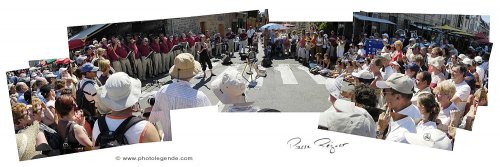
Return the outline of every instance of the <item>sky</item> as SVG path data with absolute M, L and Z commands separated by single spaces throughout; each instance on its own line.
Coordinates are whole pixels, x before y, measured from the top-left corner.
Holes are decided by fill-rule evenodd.
M 488 15 L 483 15 L 481 16 L 484 21 L 488 23 L 490 23 L 490 16 Z

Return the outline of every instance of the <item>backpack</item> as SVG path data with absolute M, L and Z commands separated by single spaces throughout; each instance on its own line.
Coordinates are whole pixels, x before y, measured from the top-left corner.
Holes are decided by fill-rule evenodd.
M 60 153 L 61 155 L 65 154 L 69 154 L 79 152 L 79 149 L 83 148 L 83 146 L 81 144 L 76 141 L 71 142 L 70 139 L 69 139 L 72 134 L 71 132 L 73 128 L 72 128 L 74 124 L 73 122 L 69 122 L 66 126 L 65 133 L 66 131 L 66 134 L 64 138 L 62 138 L 62 144 L 60 148 Z M 73 136 L 74 134 L 74 129 L 73 131 Z
M 100 148 L 107 148 L 125 145 L 129 144 L 125 136 L 125 132 L 134 125 L 142 121 L 146 119 L 144 119 L 139 117 L 131 116 L 124 120 L 118 127 L 115 131 L 110 131 L 107 125 L 105 120 L 105 116 L 102 116 L 98 118 L 97 122 L 99 126 L 100 133 L 97 137 L 95 144 L 95 146 L 100 146 Z
M 91 103 L 86 99 L 85 94 L 90 94 L 83 90 L 87 84 L 92 84 L 92 85 L 96 84 L 92 81 L 85 81 L 81 87 L 80 88 L 80 83 L 78 84 L 76 94 L 76 103 L 80 109 L 82 109 L 87 121 L 93 125 L 94 121 L 93 117 L 95 114 L 96 110 L 95 105 Z

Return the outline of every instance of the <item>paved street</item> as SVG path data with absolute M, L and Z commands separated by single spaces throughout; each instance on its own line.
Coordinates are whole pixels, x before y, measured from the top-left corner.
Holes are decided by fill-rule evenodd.
M 327 109 L 330 105 L 328 98 L 328 93 L 324 84 L 325 78 L 319 75 L 315 76 L 309 73 L 307 68 L 303 66 L 293 59 L 283 59 L 277 58 L 280 60 L 273 60 L 273 67 L 266 68 L 267 76 L 256 79 L 257 83 L 255 87 L 251 86 L 247 91 L 246 95 L 249 102 L 254 101 L 256 106 L 262 108 L 269 108 L 276 109 L 283 112 L 321 112 Z M 245 66 L 244 62 L 240 60 L 239 54 L 235 52 L 235 58 L 232 58 L 233 65 L 225 66 L 220 63 L 220 59 L 212 59 L 214 72 L 217 76 L 205 79 L 192 79 L 191 83 L 195 85 L 194 88 L 203 91 L 208 97 L 213 105 L 219 105 L 220 110 L 224 107 L 213 93 L 210 86 L 212 81 L 221 76 L 220 74 L 231 68 L 238 70 L 241 74 Z M 163 84 L 167 84 L 171 82 L 170 76 L 158 77 L 158 84 L 146 85 L 142 87 L 143 95 L 149 92 L 158 90 Z M 261 64 L 262 57 L 264 56 L 262 47 L 259 45 L 260 50 L 257 56 L 259 60 L 258 64 Z M 141 106 L 147 105 L 146 98 L 141 101 Z M 250 81 L 250 76 L 245 73 L 244 77 Z M 145 83 L 155 83 L 151 79 Z

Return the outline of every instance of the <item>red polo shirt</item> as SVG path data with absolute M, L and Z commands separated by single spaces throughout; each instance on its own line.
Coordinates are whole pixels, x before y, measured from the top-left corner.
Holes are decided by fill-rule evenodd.
M 175 37 L 177 38 L 174 38 L 173 42 L 172 40 L 173 44 L 172 46 L 177 45 L 179 42 L 179 38 Z
M 168 52 L 172 49 L 174 44 L 173 40 L 171 41 L 172 40 L 168 40 L 166 41 L 167 47 Z
M 115 51 L 113 51 L 112 47 L 109 47 L 107 50 L 107 58 L 112 62 L 117 61 L 119 59 L 118 56 Z
M 128 53 L 125 48 L 126 47 L 121 46 L 123 47 L 117 46 L 116 50 L 115 48 L 115 53 L 121 58 L 125 58 L 127 57 L 127 53 Z
M 182 42 L 187 42 L 188 41 L 187 38 L 181 38 L 180 40 L 179 38 L 179 43 Z
M 168 40 L 164 37 L 162 40 L 162 43 L 160 45 L 160 49 L 161 53 L 168 53 L 169 51 L 167 43 Z
M 138 50 L 141 56 L 145 57 L 148 56 L 148 55 L 151 51 L 150 47 L 149 47 L 146 45 L 141 44 L 141 45 L 138 46 Z
M 151 48 L 152 48 L 154 52 L 159 53 L 160 53 L 160 44 L 158 43 L 153 42 L 152 44 L 151 42 Z
M 189 47 L 193 47 L 195 43 L 195 38 L 191 36 L 192 37 L 187 38 L 187 41 L 189 45 Z
M 135 43 L 131 43 L 130 42 L 129 47 L 134 53 L 135 59 L 139 59 L 140 58 L 140 54 L 139 56 L 137 45 Z

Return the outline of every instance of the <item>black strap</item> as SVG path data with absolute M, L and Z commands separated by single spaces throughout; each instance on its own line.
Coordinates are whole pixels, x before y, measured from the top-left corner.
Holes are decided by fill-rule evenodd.
M 113 135 L 119 136 L 117 135 L 124 135 L 127 130 L 139 122 L 143 121 L 144 119 L 139 117 L 131 116 L 129 117 L 123 121 L 113 133 Z M 105 120 L 105 117 L 107 116 L 102 116 L 98 118 L 98 123 L 99 129 L 101 133 L 106 132 L 110 133 L 109 132 L 109 129 Z
M 91 83 L 92 85 L 93 83 L 93 81 L 88 81 L 84 82 L 85 83 L 81 86 L 83 87 L 78 87 L 78 90 L 79 90 L 86 94 L 90 95 L 92 95 L 87 92 L 83 90 L 87 84 Z M 78 86 L 81 84 L 79 82 Z

